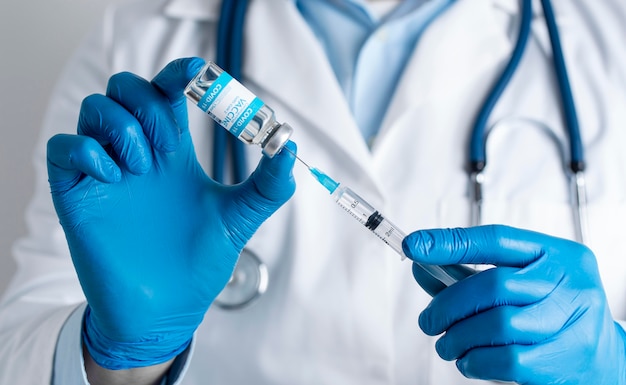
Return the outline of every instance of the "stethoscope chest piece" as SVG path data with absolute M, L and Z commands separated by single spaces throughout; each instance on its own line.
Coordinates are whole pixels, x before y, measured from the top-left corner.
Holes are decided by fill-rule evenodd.
M 250 304 L 264 293 L 267 289 L 269 276 L 267 267 L 260 259 L 257 255 L 248 249 L 244 248 L 240 256 L 235 269 L 228 283 L 214 302 L 219 308 L 227 310 L 233 310 L 242 308 Z

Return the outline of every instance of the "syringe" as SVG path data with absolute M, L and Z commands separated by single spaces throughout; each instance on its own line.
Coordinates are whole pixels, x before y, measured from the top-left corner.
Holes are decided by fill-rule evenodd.
M 402 242 L 406 234 L 390 222 L 371 205 L 352 190 L 346 186 L 342 186 L 327 175 L 316 168 L 309 168 L 310 172 L 318 181 L 323 186 L 330 192 L 336 203 L 344 209 L 348 213 L 392 248 L 400 255 L 403 261 L 406 257 L 402 248 Z
M 400 255 L 402 260 L 407 258 L 401 247 L 406 234 L 382 215 L 379 211 L 348 187 L 343 186 L 318 169 L 310 166 L 286 147 L 284 147 L 306 166 L 318 182 L 329 191 L 331 195 L 342 208 Z M 445 288 L 467 277 L 476 273 L 476 271 L 464 265 L 426 265 L 414 263 L 414 275 L 420 285 L 427 293 L 433 296 Z

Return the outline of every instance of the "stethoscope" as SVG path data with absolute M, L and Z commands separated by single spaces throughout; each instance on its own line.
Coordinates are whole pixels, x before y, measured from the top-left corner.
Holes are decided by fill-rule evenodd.
M 584 150 L 575 106 L 553 8 L 550 0 L 541 0 L 552 49 L 552 59 L 559 90 L 560 101 L 564 116 L 565 124 L 568 135 L 570 161 L 566 173 L 570 180 L 571 188 L 573 220 L 576 240 L 582 243 L 588 243 L 588 228 L 586 212 L 587 203 L 586 198 L 586 186 L 584 174 L 585 167 Z M 478 114 L 471 133 L 469 156 L 469 171 L 471 207 L 471 226 L 482 224 L 483 184 L 485 180 L 484 171 L 487 164 L 486 153 L 487 123 L 492 111 L 515 72 L 521 60 L 526 47 L 531 28 L 532 14 L 532 0 L 522 0 L 522 17 L 517 41 L 511 57 L 502 74 L 491 90 Z
M 553 54 L 553 64 L 558 82 L 561 103 L 569 139 L 570 161 L 567 172 L 571 181 L 573 201 L 572 206 L 577 240 L 584 243 L 587 239 L 586 200 L 586 191 L 584 173 L 585 165 L 584 154 L 578 120 L 552 5 L 550 0 L 541 0 Z M 487 125 L 490 115 L 520 63 L 528 41 L 532 18 L 532 0 L 520 0 L 522 11 L 519 35 L 511 57 L 500 77 L 491 90 L 478 114 L 472 130 L 469 151 L 469 170 L 471 209 L 471 225 L 481 224 L 482 214 L 484 171 L 487 164 L 486 153 Z M 268 268 L 257 255 L 247 248 L 242 252 L 230 281 L 214 303 L 222 309 L 237 309 L 245 307 L 261 296 L 267 289 L 269 279 Z M 220 21 L 218 25 L 216 63 L 235 78 L 241 78 L 243 47 L 243 27 L 249 0 L 222 0 Z M 246 159 L 244 144 L 224 129 L 213 129 L 212 176 L 216 181 L 223 182 L 226 165 L 225 159 L 230 155 L 231 179 L 235 184 L 243 181 L 247 175 Z

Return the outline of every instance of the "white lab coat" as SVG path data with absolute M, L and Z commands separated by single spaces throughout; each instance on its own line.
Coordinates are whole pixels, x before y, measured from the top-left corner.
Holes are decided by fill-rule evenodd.
M 245 32 L 244 83 L 276 111 L 277 119 L 291 123 L 301 157 L 359 193 L 406 232 L 421 228 L 467 226 L 470 221 L 465 163 L 470 125 L 489 87 L 509 57 L 519 26 L 517 2 L 506 0 L 459 0 L 427 29 L 408 64 L 371 151 L 366 146 L 320 45 L 289 0 L 251 1 Z M 247 246 L 269 265 L 270 283 L 266 295 L 241 312 L 211 308 L 197 333 L 195 349 L 183 384 L 474 384 L 461 376 L 452 363 L 442 361 L 433 350 L 434 339 L 424 335 L 417 326 L 418 314 L 430 300 L 412 279 L 410 262 L 401 262 L 392 250 L 346 215 L 300 165 L 296 165 L 297 192 L 291 201 L 264 224 Z M 14 250 L 19 269 L 0 310 L 0 384 L 43 384 L 49 381 L 56 338 L 68 314 L 84 300 L 70 260 L 65 240 L 51 204 L 45 166 L 45 143 L 55 132 L 74 132 L 80 100 L 92 92 L 103 93 L 110 74 L 129 70 L 150 79 L 171 59 L 186 56 L 214 57 L 214 36 L 219 0 L 144 0 L 113 8 L 71 61 L 52 100 L 35 159 L 38 179 L 36 192 L 28 212 L 30 235 L 18 242 Z M 582 129 L 588 162 L 590 236 L 614 316 L 626 320 L 626 261 L 623 231 L 626 222 L 626 4 L 622 0 L 554 1 Z M 538 1 L 530 42 L 522 65 L 494 112 L 491 123 L 499 122 L 489 137 L 483 222 L 507 224 L 573 238 L 572 216 L 561 148 L 567 148 L 550 61 L 550 46 Z M 211 140 L 207 117 L 191 105 L 191 127 L 200 160 L 208 159 Z M 259 158 L 260 148 L 248 147 L 251 169 Z

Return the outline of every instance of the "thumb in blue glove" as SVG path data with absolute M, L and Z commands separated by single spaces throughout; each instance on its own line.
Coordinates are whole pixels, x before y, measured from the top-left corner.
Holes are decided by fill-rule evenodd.
M 107 369 L 125 369 L 152 365 L 168 361 L 185 349 L 208 308 L 229 280 L 241 250 L 261 224 L 294 194 L 295 185 L 291 172 L 295 158 L 285 150 L 272 158 L 263 158 L 254 172 L 244 183 L 233 186 L 220 185 L 206 176 L 198 163 L 189 132 L 184 87 L 204 63 L 201 59 L 180 59 L 169 64 L 150 82 L 130 73 L 117 74 L 110 78 L 106 95 L 91 95 L 84 100 L 80 113 L 77 135 L 57 135 L 48 141 L 48 173 L 54 204 L 69 245 L 73 262 L 88 303 L 84 321 L 83 341 L 96 363 Z
M 465 229 L 444 229 L 417 231 L 406 237 L 403 243 L 404 253 L 414 261 L 425 264 L 493 264 L 497 267 L 470 276 L 441 291 L 420 315 L 419 325 L 427 335 L 444 335 L 436 342 L 436 350 L 443 359 L 456 361 L 458 369 L 465 377 L 489 380 L 512 381 L 521 384 L 578 384 L 613 385 L 626 384 L 626 333 L 612 318 L 601 282 L 595 257 L 587 247 L 574 242 L 538 233 L 502 226 L 485 226 Z

